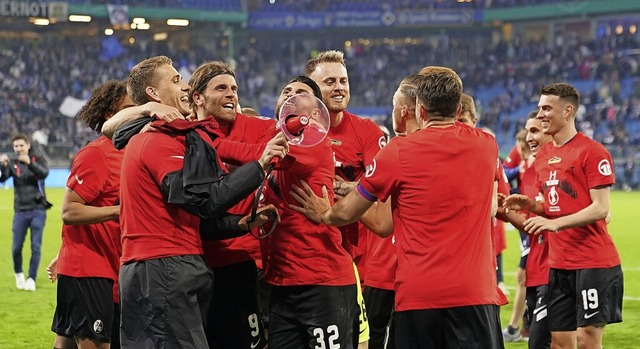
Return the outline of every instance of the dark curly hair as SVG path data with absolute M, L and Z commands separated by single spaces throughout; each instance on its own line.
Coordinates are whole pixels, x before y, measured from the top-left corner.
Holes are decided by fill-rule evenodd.
M 124 81 L 110 80 L 94 89 L 90 98 L 82 108 L 77 116 L 77 118 L 89 127 L 97 132 L 101 132 L 102 126 L 108 117 L 112 116 L 119 111 L 118 107 L 127 93 L 126 84 Z

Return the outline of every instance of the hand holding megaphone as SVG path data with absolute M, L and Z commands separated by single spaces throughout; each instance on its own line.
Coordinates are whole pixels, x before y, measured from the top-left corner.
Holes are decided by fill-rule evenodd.
M 267 144 L 264 150 L 262 155 L 258 161 L 262 168 L 266 170 L 275 165 L 280 159 L 285 157 L 289 151 L 289 145 L 286 137 L 283 132 L 280 132 L 270 140 Z

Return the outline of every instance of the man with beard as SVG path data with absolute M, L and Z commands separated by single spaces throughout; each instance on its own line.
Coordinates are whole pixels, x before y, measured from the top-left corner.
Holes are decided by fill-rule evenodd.
M 334 191 L 338 199 L 347 194 L 354 189 L 357 182 L 372 164 L 373 158 L 386 143 L 384 135 L 378 126 L 372 120 L 361 118 L 346 111 L 350 98 L 350 90 L 348 74 L 343 52 L 334 50 L 320 52 L 316 57 L 308 60 L 305 69 L 305 74 L 316 82 L 322 92 L 322 99 L 329 111 L 331 122 L 329 133 L 334 154 L 336 173 L 336 180 L 334 184 Z M 357 268 L 360 280 L 364 280 L 366 272 L 365 260 L 366 242 L 369 231 L 361 224 L 357 222 L 339 228 L 343 235 L 343 245 L 350 254 Z M 360 335 L 359 343 L 368 341 L 369 333 L 364 302 L 360 303 L 361 311 L 359 323 L 355 325 Z M 360 288 L 358 299 L 362 299 Z

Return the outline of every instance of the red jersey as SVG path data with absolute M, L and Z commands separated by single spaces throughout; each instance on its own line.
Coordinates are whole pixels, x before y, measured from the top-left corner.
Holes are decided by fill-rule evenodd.
M 548 232 L 545 231 L 538 235 L 529 235 L 530 241 L 530 250 L 527 258 L 525 287 L 533 287 L 548 284 L 549 278 L 549 272 L 548 257 L 549 249 Z M 539 192 L 536 183 L 536 174 L 534 166 L 532 165 L 525 169 L 522 175 L 522 179 L 520 188 L 521 194 L 526 195 L 532 198 L 536 198 Z
M 120 263 L 121 248 L 120 239 L 120 226 L 118 220 L 113 220 L 100 223 L 81 225 L 62 225 L 62 241 L 58 261 L 58 273 L 73 277 L 98 277 L 111 279 L 117 282 Z M 105 137 L 101 136 L 80 150 L 74 159 L 66 185 L 70 189 L 76 193 L 85 201 L 87 206 L 102 207 L 115 205 L 119 195 L 120 179 L 120 170 L 124 152 L 116 150 L 110 140 Z
M 174 256 L 203 254 L 199 232 L 200 218 L 166 202 L 160 190 L 161 183 L 166 175 L 182 168 L 186 145 L 170 135 L 159 132 L 147 132 L 132 137 L 127 147 L 122 164 L 121 201 L 122 263 Z
M 393 243 L 393 236 L 382 238 L 374 234 L 370 234 L 367 240 L 366 261 L 366 265 L 369 271 L 364 278 L 364 285 L 381 289 L 389 290 L 393 290 L 397 265 L 397 258 L 396 249 Z
M 558 148 L 551 142 L 541 147 L 534 163 L 537 176 L 537 185 L 544 198 L 544 207 L 546 216 L 552 219 L 576 213 L 592 204 L 589 190 L 601 186 L 611 186 L 615 181 L 611 156 L 603 145 L 579 132 L 573 139 Z M 564 229 L 557 233 L 550 233 L 549 264 L 551 268 L 574 270 L 572 269 L 610 268 L 620 264 L 619 256 L 604 219 L 579 227 Z
M 500 255 L 507 247 L 507 238 L 506 240 L 504 221 L 493 217 L 492 222 L 492 238 L 494 254 L 496 256 Z M 511 188 L 504 173 L 500 160 L 498 158 L 497 165 L 496 174 L 497 188 L 497 192 L 508 196 Z
M 512 169 L 520 166 L 520 165 L 523 160 L 519 151 L 517 145 L 512 148 L 512 149 L 508 155 L 505 159 L 503 163 L 506 168 Z M 523 173 L 518 173 L 518 177 L 516 178 L 517 182 L 517 187 L 520 187 Z
M 384 135 L 377 124 L 369 119 L 359 117 L 343 110 L 343 116 L 339 125 L 331 127 L 328 134 L 330 138 L 335 162 L 335 174 L 348 181 L 358 181 L 372 163 L 374 157 L 386 143 Z M 343 245 L 357 264 L 360 278 L 364 278 L 366 274 L 361 258 L 366 250 L 366 241 L 367 235 L 372 234 L 361 223 L 356 222 L 339 228 L 343 235 Z
M 491 135 L 462 124 L 441 128 L 430 127 L 413 133 L 405 137 L 396 137 L 375 157 L 372 169 L 362 178 L 358 188 L 370 200 L 391 198 L 394 226 L 394 232 L 398 261 L 395 285 L 396 296 L 395 309 L 399 311 L 492 304 L 499 305 L 506 304 L 506 299 L 497 287 L 491 232 L 491 204 L 493 197 L 493 184 L 496 178 L 497 143 Z
M 264 239 L 263 260 L 265 268 L 265 281 L 280 286 L 309 285 L 342 286 L 356 283 L 352 259 L 342 246 L 342 237 L 338 228 L 310 222 L 304 215 L 289 208 L 289 204 L 300 205 L 289 194 L 292 184 L 300 185 L 300 180 L 305 180 L 316 194 L 321 195 L 323 185 L 329 189 L 330 200 L 334 198 L 332 190 L 334 177 L 333 158 L 330 149 L 330 141 L 327 137 L 323 142 L 313 147 L 305 147 L 291 146 L 289 155 L 295 158 L 293 165 L 287 169 L 273 172 L 273 182 L 265 194 L 265 204 L 275 204 L 281 214 L 281 221 L 270 236 Z
M 508 155 L 505 159 L 503 163 L 505 167 L 510 168 L 514 168 L 520 166 L 520 164 L 522 160 L 519 152 L 517 146 L 514 146 Z
M 237 238 L 221 240 L 207 240 L 203 241 L 203 246 L 204 254 L 212 267 L 222 267 L 241 262 L 260 259 L 260 243 L 252 234 L 247 234 Z M 229 127 L 221 127 L 221 130 L 226 139 L 246 143 L 267 143 L 276 133 L 275 120 L 261 117 L 252 117 L 241 114 L 236 114 L 236 119 Z M 231 214 L 242 215 L 250 214 L 255 196 L 255 194 L 251 194 L 229 210 L 227 212 Z M 233 170 L 234 166 L 225 163 L 229 171 Z

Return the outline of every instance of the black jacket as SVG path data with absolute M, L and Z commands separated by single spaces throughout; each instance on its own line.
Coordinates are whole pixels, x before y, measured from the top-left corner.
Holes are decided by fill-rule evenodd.
M 6 181 L 9 177 L 13 177 L 14 183 L 14 211 L 23 211 L 37 209 L 43 209 L 51 207 L 46 200 L 44 184 L 44 180 L 47 176 L 49 172 L 48 166 L 46 161 L 43 157 L 30 154 L 31 162 L 27 165 L 14 159 L 10 160 L 9 164 L 5 168 L 0 164 L 1 169 L 0 182 Z
M 215 149 L 200 137 L 216 138 L 216 134 L 206 132 L 206 121 L 202 123 L 181 122 L 178 120 L 168 124 L 162 124 L 158 128 L 163 131 L 171 130 L 185 132 L 184 139 L 186 147 L 183 168 L 165 175 L 161 185 L 161 191 L 168 203 L 176 205 L 189 212 L 202 217 L 200 233 L 203 239 L 208 240 L 226 239 L 243 235 L 247 233 L 238 227 L 238 222 L 242 216 L 229 214 L 225 212 L 257 189 L 264 180 L 265 173 L 257 161 L 250 162 L 240 167 L 230 174 L 225 172 Z M 198 125 L 202 125 L 198 133 Z

